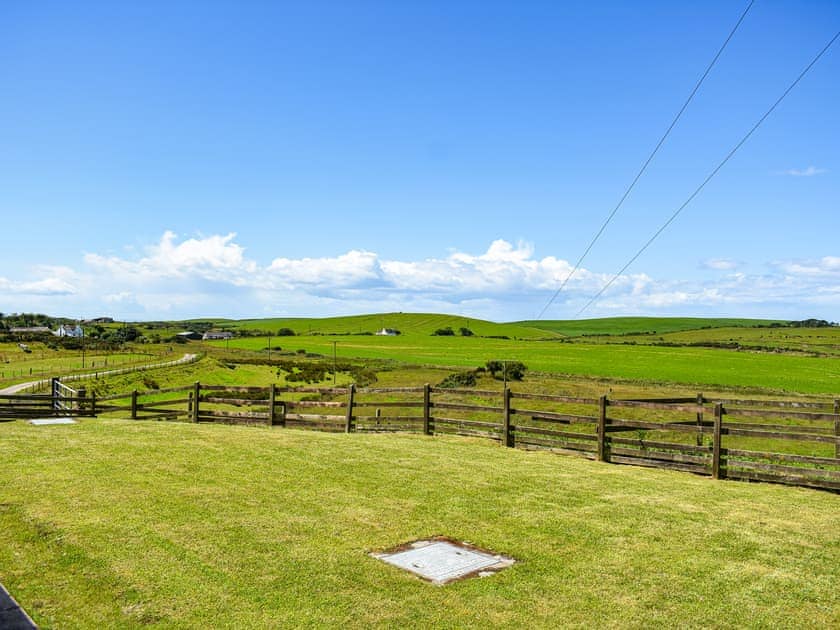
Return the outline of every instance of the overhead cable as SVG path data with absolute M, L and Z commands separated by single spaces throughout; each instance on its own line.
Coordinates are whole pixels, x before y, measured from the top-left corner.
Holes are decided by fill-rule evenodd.
M 577 312 L 576 317 L 580 315 L 590 307 L 614 282 L 656 239 L 677 217 L 682 211 L 701 191 L 751 136 L 818 61 L 840 36 L 839 30 L 773 104 L 738 143 L 734 146 L 726 156 L 710 173 L 686 200 L 629 260 L 587 303 L 584 307 Z
M 579 268 L 582 263 L 631 192 L 679 120 L 732 38 L 752 6 L 755 0 L 751 0 L 748 5 L 711 61 L 676 115 L 618 202 L 601 226 L 560 286 L 542 309 L 536 319 L 541 319 L 546 311 L 563 290 L 569 281 Z

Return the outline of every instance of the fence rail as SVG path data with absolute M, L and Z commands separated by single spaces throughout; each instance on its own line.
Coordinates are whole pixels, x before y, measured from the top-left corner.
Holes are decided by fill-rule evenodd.
M 622 400 L 514 392 L 430 387 L 340 388 L 243 387 L 195 383 L 190 386 L 110 395 L 97 399 L 81 391 L 58 389 L 51 395 L 0 395 L 0 419 L 22 419 L 47 415 L 118 415 L 140 420 L 169 420 L 292 427 L 335 432 L 410 432 L 426 434 L 453 434 L 494 440 L 507 447 L 550 451 L 609 462 L 683 471 L 719 478 L 777 482 L 840 491 L 840 402 L 736 399 L 715 400 L 702 396 Z

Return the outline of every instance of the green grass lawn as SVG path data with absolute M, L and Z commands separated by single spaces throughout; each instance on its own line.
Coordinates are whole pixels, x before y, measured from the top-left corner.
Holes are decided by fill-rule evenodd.
M 687 474 L 595 463 L 575 458 L 507 449 L 480 440 L 406 435 L 327 434 L 279 429 L 119 421 L 88 420 L 73 426 L 36 427 L 20 422 L 0 424 L 0 579 L 43 628 L 253 628 L 313 626 L 380 627 L 508 626 L 513 627 L 837 627 L 840 622 L 840 532 L 837 527 L 838 495 L 804 489 L 711 480 Z M 492 577 L 436 587 L 369 557 L 366 553 L 440 533 L 513 556 L 521 563 Z

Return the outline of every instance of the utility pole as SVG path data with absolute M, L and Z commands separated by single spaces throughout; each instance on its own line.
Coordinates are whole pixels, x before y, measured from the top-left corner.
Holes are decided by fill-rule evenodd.
M 337 363 L 336 346 L 337 342 L 333 339 L 333 347 L 334 353 L 333 351 L 334 356 L 333 375 L 333 381 L 335 387 L 337 374 L 336 372 L 337 368 Z
M 271 334 L 269 331 L 268 336 L 268 359 L 270 362 L 271 356 Z

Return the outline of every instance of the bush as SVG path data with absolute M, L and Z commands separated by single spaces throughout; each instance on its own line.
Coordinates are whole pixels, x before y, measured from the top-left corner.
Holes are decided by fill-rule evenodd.
M 521 381 L 524 377 L 527 367 L 524 363 L 516 361 L 506 362 L 496 360 L 486 361 L 486 369 L 496 379 L 507 377 L 507 380 Z
M 433 333 L 433 336 L 454 336 L 455 333 L 451 327 L 446 327 L 444 328 L 438 329 Z
M 472 387 L 476 385 L 477 380 L 475 371 L 464 371 L 451 374 L 438 384 L 438 387 L 447 388 Z
M 296 334 L 294 330 L 290 328 L 286 327 L 284 327 L 277 330 L 277 336 L 295 336 Z
M 475 334 L 470 329 L 465 327 L 460 327 L 460 332 L 461 336 L 465 336 L 465 337 L 469 336 L 473 336 Z

